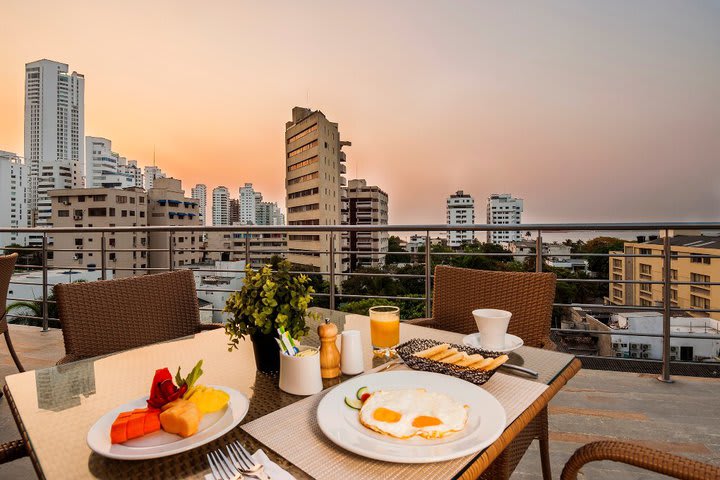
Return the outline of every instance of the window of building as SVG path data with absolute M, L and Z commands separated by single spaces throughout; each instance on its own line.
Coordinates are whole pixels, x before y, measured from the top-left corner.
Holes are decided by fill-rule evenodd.
M 706 309 L 710 309 L 710 300 L 705 298 L 694 295 L 691 295 L 691 306 L 697 308 Z
M 641 283 L 640 286 L 640 291 L 648 293 L 652 291 L 652 284 L 648 283 Z
M 92 197 L 93 201 L 105 201 L 107 197 L 107 195 L 93 195 Z
M 116 195 L 116 201 L 118 204 L 122 204 L 127 203 L 127 196 Z
M 111 247 L 115 247 L 116 243 L 116 239 L 114 238 L 110 238 L 109 241 L 109 246 Z
M 140 204 L 144 204 L 145 202 L 145 198 L 143 197 L 139 197 L 139 202 Z
M 287 172 L 293 171 L 298 169 L 318 162 L 318 158 L 319 157 L 316 156 L 309 158 L 300 162 L 293 164 L 287 167 Z
M 291 158 L 315 147 L 317 147 L 318 143 L 317 139 L 310 142 L 296 149 L 295 149 L 288 153 L 287 158 Z
M 127 217 L 128 213 L 127 215 L 127 210 L 121 210 L 121 217 Z
M 620 259 L 613 259 L 613 267 L 616 268 L 621 268 L 622 266 L 622 260 Z
M 115 216 L 115 208 L 109 208 L 109 216 Z
M 139 213 L 139 217 L 142 218 L 146 217 L 145 216 L 145 212 L 144 211 L 140 211 Z
M 103 217 L 107 216 L 107 208 L 103 207 L 101 208 L 89 208 L 88 211 L 88 215 L 91 217 Z
M 135 216 L 135 212 L 134 210 L 130 210 L 129 213 L 130 216 Z
M 76 238 L 75 241 L 75 245 L 78 246 L 83 246 L 83 238 Z
M 652 306 L 652 302 L 650 300 L 644 299 L 640 299 L 640 306 L 647 307 Z
M 650 275 L 652 271 L 652 269 L 651 265 L 645 264 L 640 264 L 640 273 Z
M 85 196 L 83 195 L 81 195 L 77 197 L 78 202 L 85 202 Z
M 109 254 L 109 260 L 111 261 L 115 261 L 116 259 L 116 253 L 112 252 L 110 253 Z
M 69 217 L 69 210 L 59 210 L 58 213 L 58 217 Z
M 130 204 L 135 204 L 136 202 L 136 201 L 135 197 L 129 197 L 129 200 Z
M 315 131 L 317 131 L 317 124 L 314 124 L 309 127 L 288 139 L 287 142 L 289 144 Z
M 690 257 L 691 263 L 694 263 L 711 264 L 711 260 L 710 258 L 702 257 L 698 254 L 691 254 Z
M 317 235 L 290 235 L 288 236 L 289 240 L 300 241 L 319 241 L 321 236 Z
M 639 255 L 652 255 L 652 251 L 651 249 L 641 248 L 639 253 L 641 254 Z

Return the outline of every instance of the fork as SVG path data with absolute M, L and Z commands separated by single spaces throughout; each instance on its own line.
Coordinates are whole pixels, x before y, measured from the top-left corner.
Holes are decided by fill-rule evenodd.
M 243 473 L 247 475 L 253 476 L 261 480 L 270 480 L 270 476 L 265 473 L 263 465 L 255 462 L 251 455 L 239 441 L 236 441 L 226 446 L 229 455 L 232 460 L 235 467 Z
M 221 449 L 207 453 L 207 457 L 212 473 L 214 480 L 242 480 L 243 476 L 235 466 L 222 452 Z

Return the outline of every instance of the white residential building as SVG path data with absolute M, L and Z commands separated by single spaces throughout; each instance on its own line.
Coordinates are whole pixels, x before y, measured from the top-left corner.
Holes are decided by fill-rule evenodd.
M 133 186 L 139 188 L 144 188 L 144 176 L 142 170 L 138 165 L 136 160 L 126 160 L 124 157 L 120 157 L 118 167 L 118 172 L 132 178 Z
M 86 182 L 86 188 L 127 188 L 134 187 L 136 181 L 135 176 L 126 172 L 126 168 L 120 169 L 121 165 L 126 166 L 127 162 L 125 158 L 112 151 L 112 143 L 109 139 L 98 137 L 86 136 L 86 170 L 85 174 Z
M 207 189 L 206 185 L 202 184 L 197 184 L 195 187 L 191 188 L 191 197 L 198 200 L 199 208 L 199 214 L 201 222 L 201 226 L 206 224 L 206 215 L 207 193 Z
M 245 183 L 245 185 L 239 189 L 239 223 L 243 225 L 251 225 L 256 224 L 256 195 L 259 195 L 260 199 L 263 197 L 253 189 L 252 183 Z
M 16 154 L 0 150 L 0 227 L 23 228 L 28 226 L 27 186 L 29 181 L 28 168 Z M 12 244 L 26 245 L 26 233 L 0 233 L 0 248 Z
M 446 209 L 447 211 L 447 225 L 473 225 L 475 221 L 474 199 L 469 194 L 465 194 L 461 189 L 448 197 Z M 448 246 L 453 247 L 458 247 L 464 244 L 475 241 L 475 231 L 467 231 L 448 231 Z
M 150 166 L 144 166 L 144 188 L 148 191 L 154 187 L 154 183 L 155 179 L 162 178 L 166 178 L 166 174 L 158 167 L 154 165 Z
M 212 207 L 213 226 L 223 225 L 229 225 L 229 190 L 223 186 L 214 187 L 212 194 L 213 202 Z
M 523 199 L 512 197 L 512 194 L 493 194 L 488 198 L 487 205 L 487 224 L 510 225 L 517 225 L 521 224 L 521 215 L 523 211 Z M 487 243 L 503 244 L 511 242 L 518 242 L 522 240 L 522 231 L 489 231 L 487 234 Z
M 26 64 L 25 75 L 24 144 L 26 164 L 29 169 L 29 206 L 31 213 L 31 225 L 48 226 L 51 213 L 51 204 L 48 194 L 50 190 L 65 188 L 82 188 L 84 184 L 85 137 L 84 132 L 84 77 L 76 72 L 68 73 L 68 65 L 44 59 Z M 40 237 L 34 236 L 29 240 L 36 242 Z

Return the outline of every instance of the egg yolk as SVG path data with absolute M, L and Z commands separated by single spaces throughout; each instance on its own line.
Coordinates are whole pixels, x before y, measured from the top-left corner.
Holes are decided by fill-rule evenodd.
M 399 421 L 402 417 L 401 413 L 382 407 L 378 407 L 373 413 L 373 418 L 378 421 L 382 422 L 391 423 L 395 423 Z
M 414 427 L 419 428 L 438 425 L 443 424 L 441 420 L 435 417 L 429 416 L 418 416 L 413 420 L 412 425 Z

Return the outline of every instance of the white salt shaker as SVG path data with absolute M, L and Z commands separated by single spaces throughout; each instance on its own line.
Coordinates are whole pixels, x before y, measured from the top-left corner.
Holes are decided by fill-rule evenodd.
M 343 374 L 350 375 L 355 375 L 364 372 L 363 352 L 360 331 L 356 330 L 347 330 L 342 332 L 341 337 L 341 370 Z

